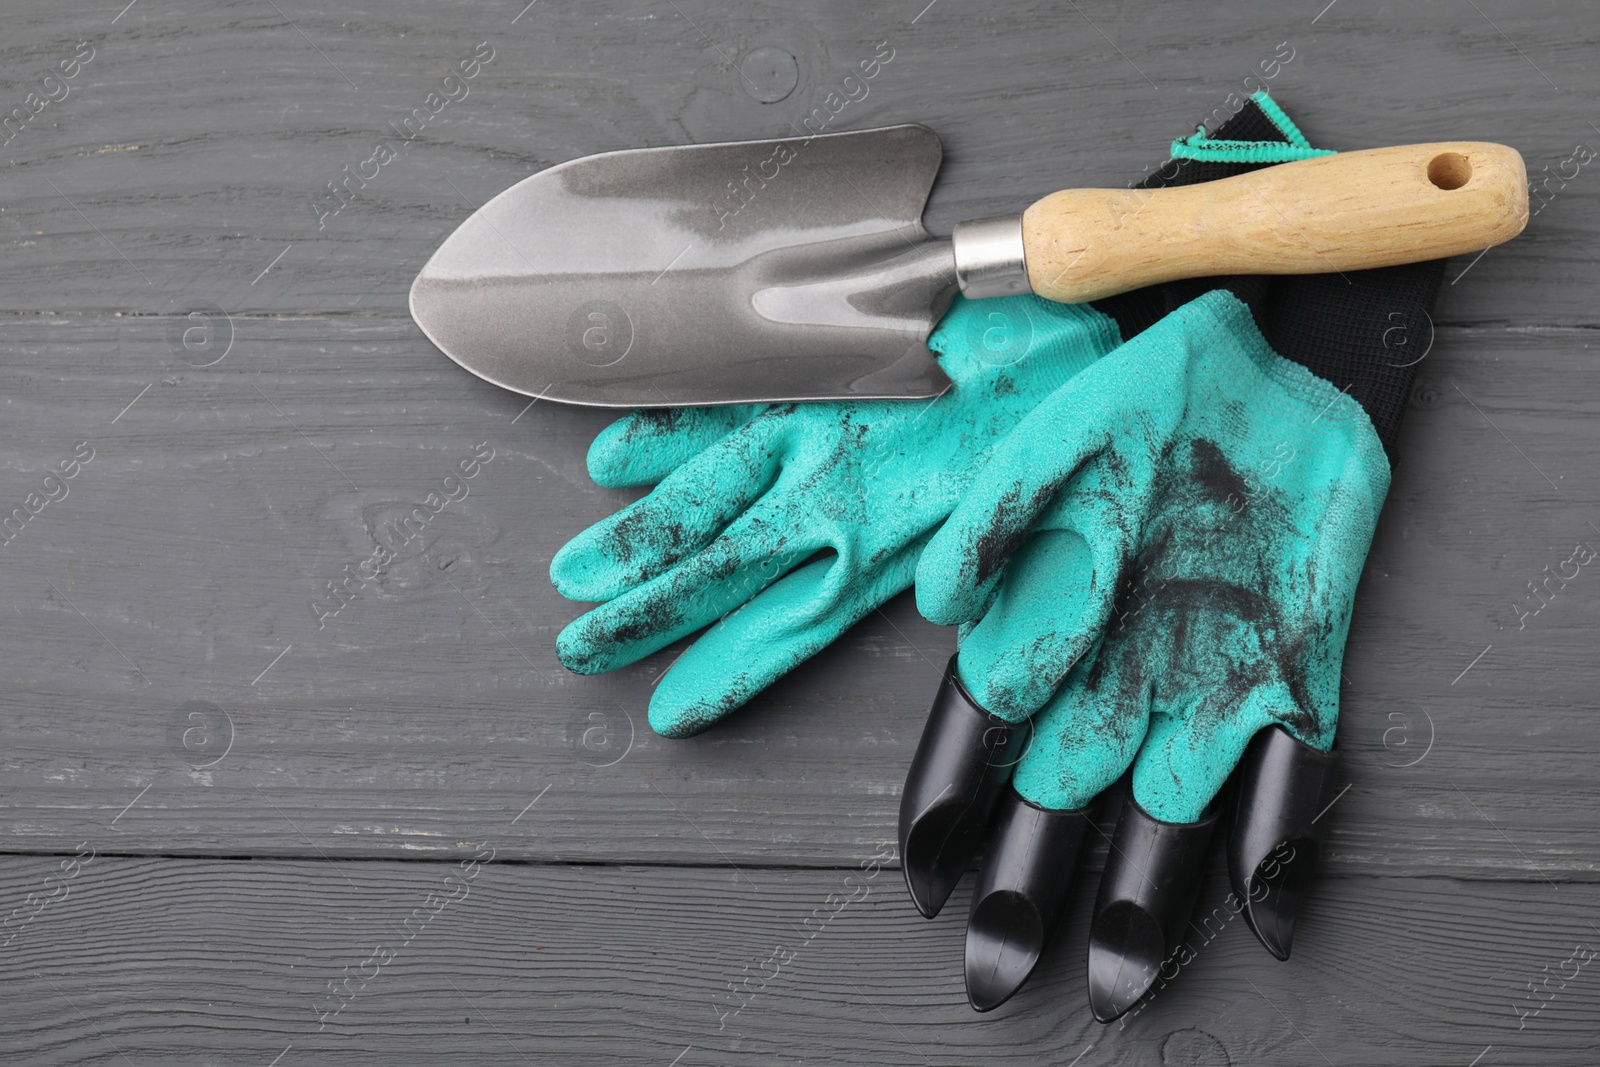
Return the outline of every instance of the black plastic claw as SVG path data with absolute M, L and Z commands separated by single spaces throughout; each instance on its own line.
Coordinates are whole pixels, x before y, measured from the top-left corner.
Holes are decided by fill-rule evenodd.
M 1323 752 L 1305 744 L 1277 725 L 1258 732 L 1251 741 L 1241 765 L 1235 812 L 1227 850 L 1230 877 L 1237 899 L 1244 902 L 1242 915 L 1263 945 L 1279 960 L 1288 960 L 1299 907 L 1314 870 L 1320 844 L 1319 817 L 1333 799 L 1337 751 Z
M 966 938 L 965 968 L 967 993 L 973 1009 L 984 1013 L 1007 1001 L 1029 977 L 1061 919 L 1078 859 L 1092 824 L 1085 810 L 1050 811 L 1036 806 L 1012 790 L 1006 790 L 989 837 L 989 848 L 974 894 Z
M 953 656 L 934 702 L 907 777 L 900 809 L 899 832 L 902 867 L 913 902 L 925 917 L 932 918 L 939 912 L 979 848 L 1000 794 L 1008 783 L 1028 732 L 1027 725 L 1009 724 L 984 712 L 961 685 Z
M 1111 1023 L 1130 1009 L 1154 984 L 1163 961 L 1177 948 L 1195 903 L 1208 849 L 1221 809 L 1215 802 L 1197 822 L 1185 824 L 1166 823 L 1146 813 L 1130 795 L 1124 807 L 1107 859 L 1089 935 L 1088 972 L 1089 997 L 1093 1014 L 1100 1023 Z

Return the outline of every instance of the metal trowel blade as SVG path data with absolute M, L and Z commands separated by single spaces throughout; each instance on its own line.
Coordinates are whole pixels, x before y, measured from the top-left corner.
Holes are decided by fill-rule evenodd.
M 943 154 L 937 135 L 919 124 L 793 138 L 608 152 L 552 166 L 501 193 L 465 220 L 424 266 L 410 290 L 411 313 L 428 337 L 455 362 L 488 381 L 527 396 L 605 407 L 674 406 L 759 402 L 935 397 L 950 386 L 925 343 L 956 287 L 951 243 L 929 237 L 920 218 Z

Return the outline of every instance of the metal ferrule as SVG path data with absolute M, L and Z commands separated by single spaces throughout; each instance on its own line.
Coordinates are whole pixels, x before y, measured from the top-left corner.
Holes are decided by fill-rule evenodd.
M 1032 292 L 1026 269 L 1021 215 L 1011 215 L 960 222 L 953 229 L 952 240 L 958 285 L 964 297 L 976 299 Z

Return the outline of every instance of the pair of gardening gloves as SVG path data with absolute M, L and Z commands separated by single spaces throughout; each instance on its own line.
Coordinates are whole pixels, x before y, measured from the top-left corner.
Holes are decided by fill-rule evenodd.
M 655 485 L 650 494 L 578 535 L 553 558 L 551 580 L 568 599 L 601 602 L 558 635 L 560 661 L 581 674 L 616 670 L 703 629 L 655 687 L 648 718 L 658 734 L 682 738 L 710 727 L 914 582 L 918 608 L 930 621 L 958 626 L 958 642 L 903 791 L 899 842 L 908 889 L 923 914 L 935 915 L 979 852 L 985 855 L 967 927 L 966 986 L 975 1009 L 995 1008 L 1025 982 L 1058 924 L 1097 800 L 1128 779 L 1089 935 L 1089 999 L 1097 1019 L 1115 1020 L 1149 991 L 1181 943 L 1229 778 L 1235 778 L 1228 854 L 1234 906 L 1273 954 L 1286 959 L 1331 789 L 1341 661 L 1358 580 L 1388 485 L 1395 432 L 1442 265 L 1433 263 L 1346 274 L 1173 282 L 1087 305 L 1057 305 L 1031 295 L 954 303 L 928 342 L 954 387 L 932 402 L 864 401 L 637 411 L 602 431 L 587 456 L 591 476 L 604 487 Z M 1264 93 L 1217 131 L 1183 138 L 1147 187 L 1201 182 L 1319 153 Z

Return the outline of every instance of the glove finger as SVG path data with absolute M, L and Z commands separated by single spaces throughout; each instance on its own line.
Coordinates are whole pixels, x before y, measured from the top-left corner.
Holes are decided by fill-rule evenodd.
M 1081 809 L 1117 781 L 1134 761 L 1145 739 L 1149 718 L 1149 682 L 1138 660 L 1111 638 L 1094 655 L 1083 658 L 1067 684 L 1032 721 L 1033 736 L 1018 763 L 1013 782 L 1014 789 L 1024 798 L 1046 810 L 1059 811 Z
M 956 509 L 929 544 L 919 564 L 916 582 L 918 610 L 932 622 L 949 625 L 977 619 L 1011 556 L 1021 546 L 1030 527 L 1076 470 L 1109 446 L 1109 435 L 1101 428 L 1115 424 L 1116 399 L 1105 391 L 1081 390 L 1078 384 L 1094 375 L 1096 367 L 1084 372 L 1027 416 L 982 465 Z
M 1190 705 L 1180 708 L 1155 708 L 1147 737 L 1134 763 L 1133 794 L 1145 811 L 1166 822 L 1185 823 L 1197 820 L 1241 760 L 1247 744 L 1260 728 L 1277 722 L 1304 719 L 1288 686 L 1281 680 L 1265 680 L 1243 693 L 1227 678 L 1220 678 Z
M 1119 589 L 1124 585 L 1149 489 L 1149 479 L 1141 478 L 1108 492 L 1102 462 L 1093 462 L 1067 485 L 1054 506 L 1043 516 L 1010 563 L 981 619 L 962 636 L 958 665 L 962 680 L 976 701 L 989 713 L 1014 723 L 1034 713 L 1048 701 L 1107 627 Z
M 596 437 L 588 450 L 587 465 L 591 478 L 603 488 L 621 488 L 656 484 L 682 465 L 764 410 L 764 405 L 731 405 L 711 407 L 640 409 L 607 426 Z
M 768 509 L 757 508 L 747 513 L 709 546 L 667 571 L 599 606 L 564 628 L 555 641 L 558 658 L 568 669 L 585 674 L 601 673 L 626 666 L 705 626 L 751 599 L 824 545 L 819 539 L 784 527 Z
M 738 708 L 795 667 L 831 643 L 868 613 L 911 585 L 925 537 L 899 550 L 865 577 L 841 574 L 847 563 L 837 556 L 820 559 L 789 574 L 707 631 L 669 669 L 656 688 L 649 707 L 649 722 L 656 732 L 666 737 L 685 737 L 700 732 Z
M 664 479 L 650 494 L 581 532 L 557 552 L 550 566 L 551 583 L 567 599 L 599 602 L 613 599 L 651 579 L 710 544 L 730 522 L 751 506 L 776 480 L 781 454 L 781 423 L 760 418 L 699 453 Z

